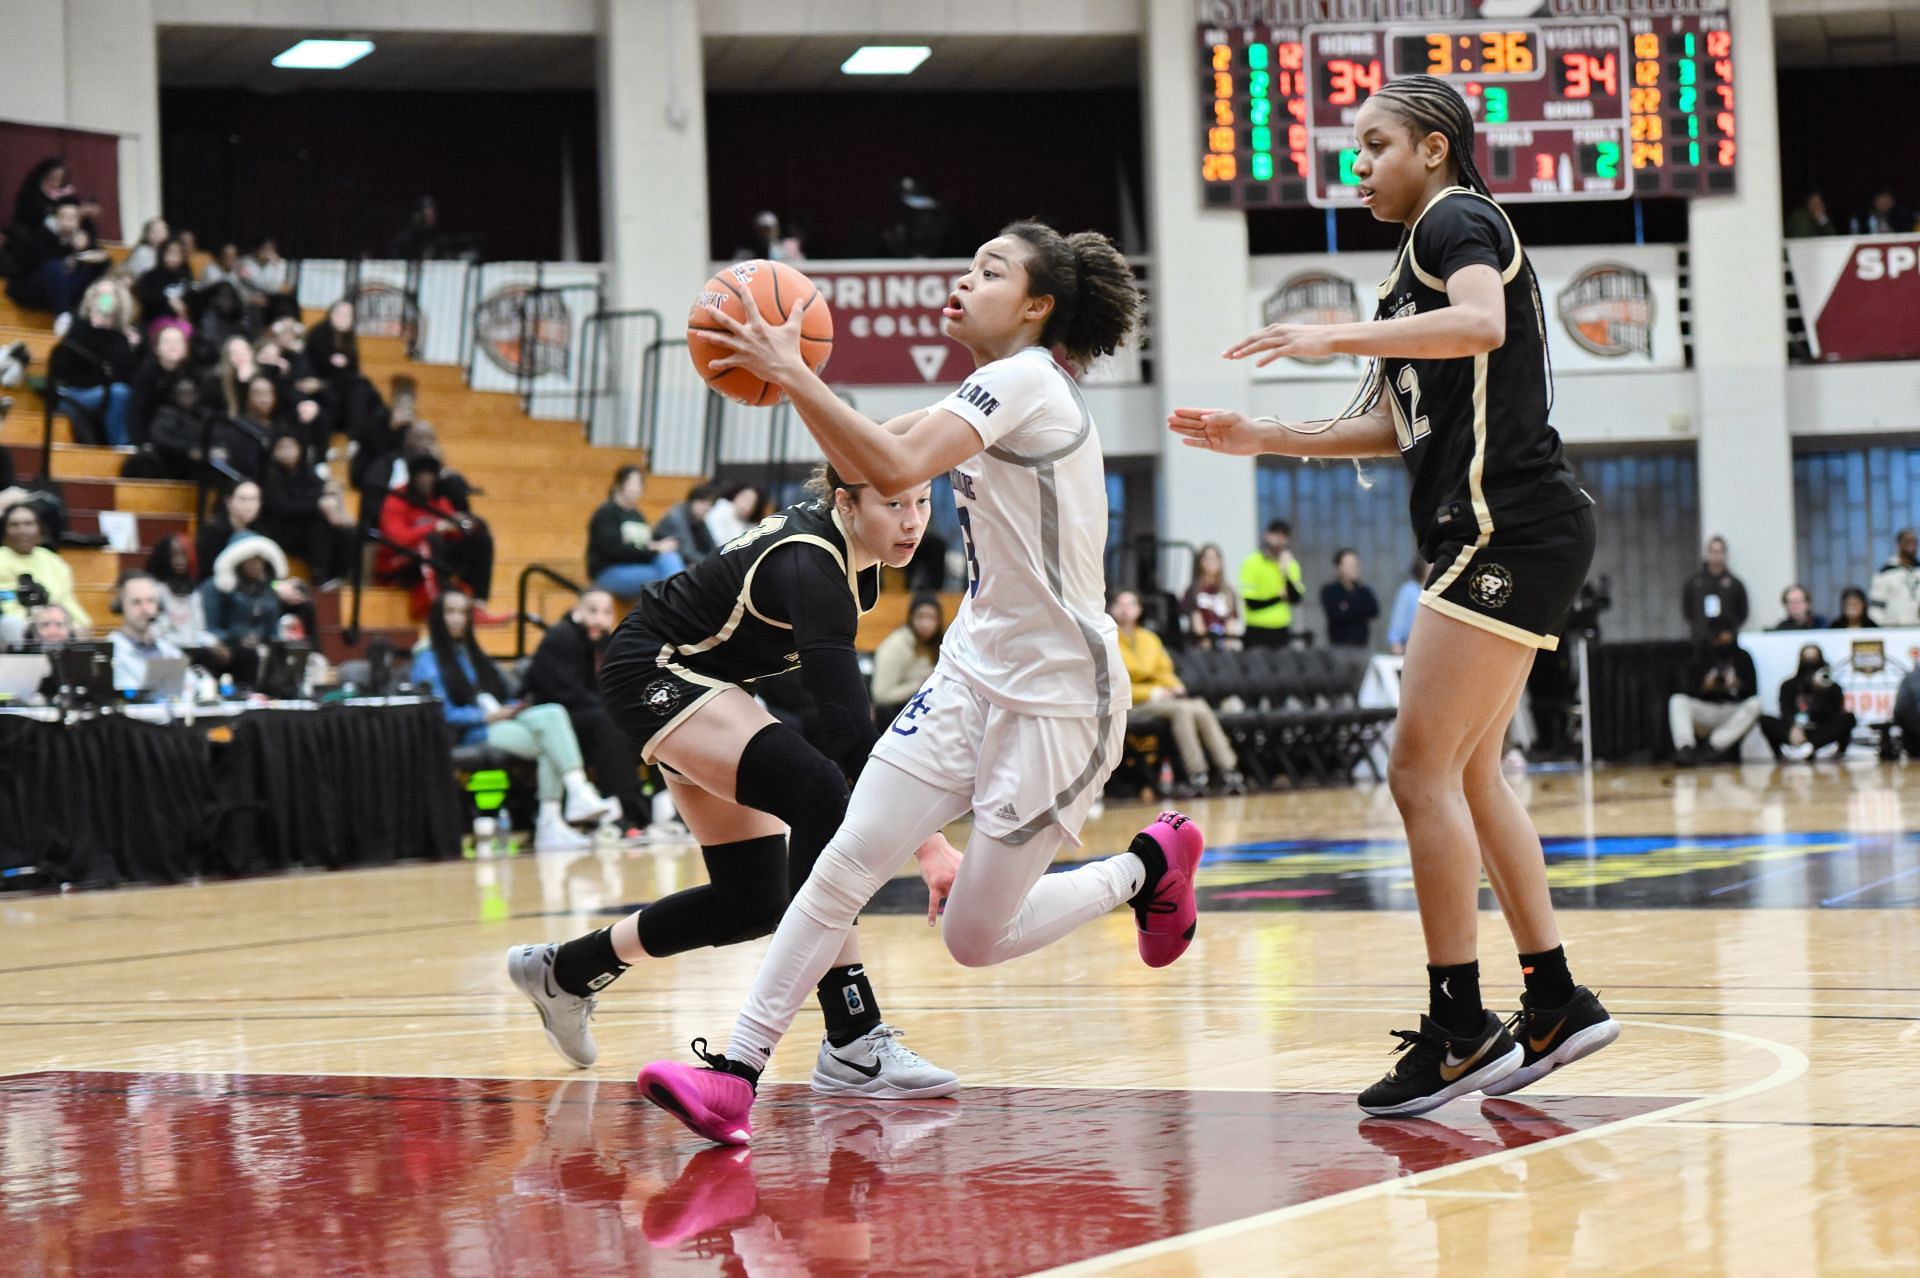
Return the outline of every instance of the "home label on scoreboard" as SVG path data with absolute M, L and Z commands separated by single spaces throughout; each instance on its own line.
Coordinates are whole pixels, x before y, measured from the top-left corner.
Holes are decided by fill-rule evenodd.
M 1351 118 L 1366 97 L 1394 78 L 1419 72 L 1443 77 L 1459 87 L 1477 119 L 1476 163 L 1496 194 L 1505 199 L 1566 200 L 1658 195 L 1706 195 L 1734 191 L 1737 139 L 1732 38 L 1727 0 L 1195 0 L 1201 59 L 1201 187 L 1205 207 L 1347 206 L 1353 203 Z
M 1367 97 L 1390 80 L 1409 74 L 1435 74 L 1457 86 L 1475 118 L 1475 163 L 1493 195 L 1502 200 L 1578 200 L 1626 198 L 1633 193 L 1628 85 L 1621 76 L 1627 29 L 1621 19 L 1601 19 L 1525 23 L 1307 28 L 1304 48 L 1312 73 L 1308 87 L 1306 199 L 1315 206 L 1357 206 L 1355 117 Z

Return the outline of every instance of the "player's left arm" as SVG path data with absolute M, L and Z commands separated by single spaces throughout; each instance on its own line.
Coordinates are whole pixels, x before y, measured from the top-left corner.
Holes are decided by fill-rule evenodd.
M 1485 353 L 1503 345 L 1506 335 L 1504 291 L 1499 272 L 1481 262 L 1458 267 L 1446 280 L 1448 305 L 1429 312 L 1385 320 L 1327 325 L 1271 325 L 1228 349 L 1226 358 L 1241 359 L 1257 355 L 1256 366 L 1262 367 L 1283 357 L 1322 358 L 1333 355 L 1433 359 L 1467 357 Z
M 866 482 L 886 494 L 897 494 L 943 473 L 982 450 L 983 439 L 967 421 L 950 411 L 934 408 L 904 415 L 884 425 L 874 422 L 841 399 L 805 363 L 800 354 L 800 330 L 805 308 L 796 307 L 782 325 L 770 325 L 754 307 L 743 322 L 712 306 L 708 314 L 727 331 L 709 335 L 731 353 L 711 363 L 713 369 L 742 368 L 782 388 L 836 470 L 849 482 Z

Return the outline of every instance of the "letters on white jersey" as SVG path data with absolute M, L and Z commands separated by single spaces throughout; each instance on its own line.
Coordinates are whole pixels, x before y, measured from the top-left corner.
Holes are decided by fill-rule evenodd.
M 937 407 L 961 416 L 980 434 L 984 448 L 950 472 L 969 572 L 968 594 L 942 644 L 940 661 L 992 702 L 1020 713 L 1060 717 L 1125 713 L 1131 692 L 1105 605 L 1104 554 L 1108 515 L 1102 450 L 1078 388 L 1045 350 L 1033 347 L 979 368 Z

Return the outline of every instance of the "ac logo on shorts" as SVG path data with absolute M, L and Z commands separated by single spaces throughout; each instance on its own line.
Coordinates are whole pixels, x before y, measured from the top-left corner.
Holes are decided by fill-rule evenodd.
M 1514 587 L 1514 581 L 1509 571 L 1499 564 L 1486 564 L 1479 568 L 1470 579 L 1468 589 L 1471 597 L 1475 603 L 1483 607 L 1494 609 L 1502 608 L 1510 600 Z
M 923 688 L 914 695 L 898 714 L 890 730 L 898 735 L 914 735 L 920 730 L 918 726 L 901 726 L 907 724 L 922 714 L 930 712 L 929 693 Z
M 672 679 L 659 678 L 646 686 L 642 693 L 642 702 L 649 713 L 658 716 L 670 715 L 677 707 L 682 697 L 682 691 Z

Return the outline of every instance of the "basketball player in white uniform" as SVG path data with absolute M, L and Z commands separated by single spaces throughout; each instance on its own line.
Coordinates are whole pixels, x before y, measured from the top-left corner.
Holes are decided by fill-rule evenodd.
M 1140 303 L 1125 259 L 1094 232 L 1065 237 L 1039 223 L 1022 222 L 982 246 L 944 310 L 946 331 L 975 357 L 974 375 L 941 403 L 879 426 L 840 401 L 799 358 L 799 306 L 778 329 L 754 315 L 717 336 L 736 352 L 713 367 L 745 367 L 787 392 L 837 471 L 892 491 L 949 471 L 969 565 L 969 588 L 932 675 L 882 736 L 849 801 L 846 818 L 783 918 L 723 1057 L 693 1045 L 705 1068 L 656 1061 L 639 1074 L 642 1093 L 704 1136 L 724 1143 L 747 1144 L 755 1087 L 775 1045 L 832 961 L 859 911 L 925 837 L 971 811 L 974 828 L 944 915 L 944 941 L 961 964 L 981 967 L 1032 952 L 1125 902 L 1135 908 L 1140 955 L 1160 967 L 1184 953 L 1196 929 L 1193 878 L 1203 849 L 1199 830 L 1181 813 L 1164 813 L 1119 854 L 1069 872 L 1046 875 L 1055 854 L 1078 837 L 1089 808 L 1119 757 L 1131 690 L 1104 607 L 1103 544 L 1107 525 L 1103 459 L 1090 416 L 1071 377 L 1048 352 L 1056 347 L 1078 368 L 1115 349 L 1133 328 Z

